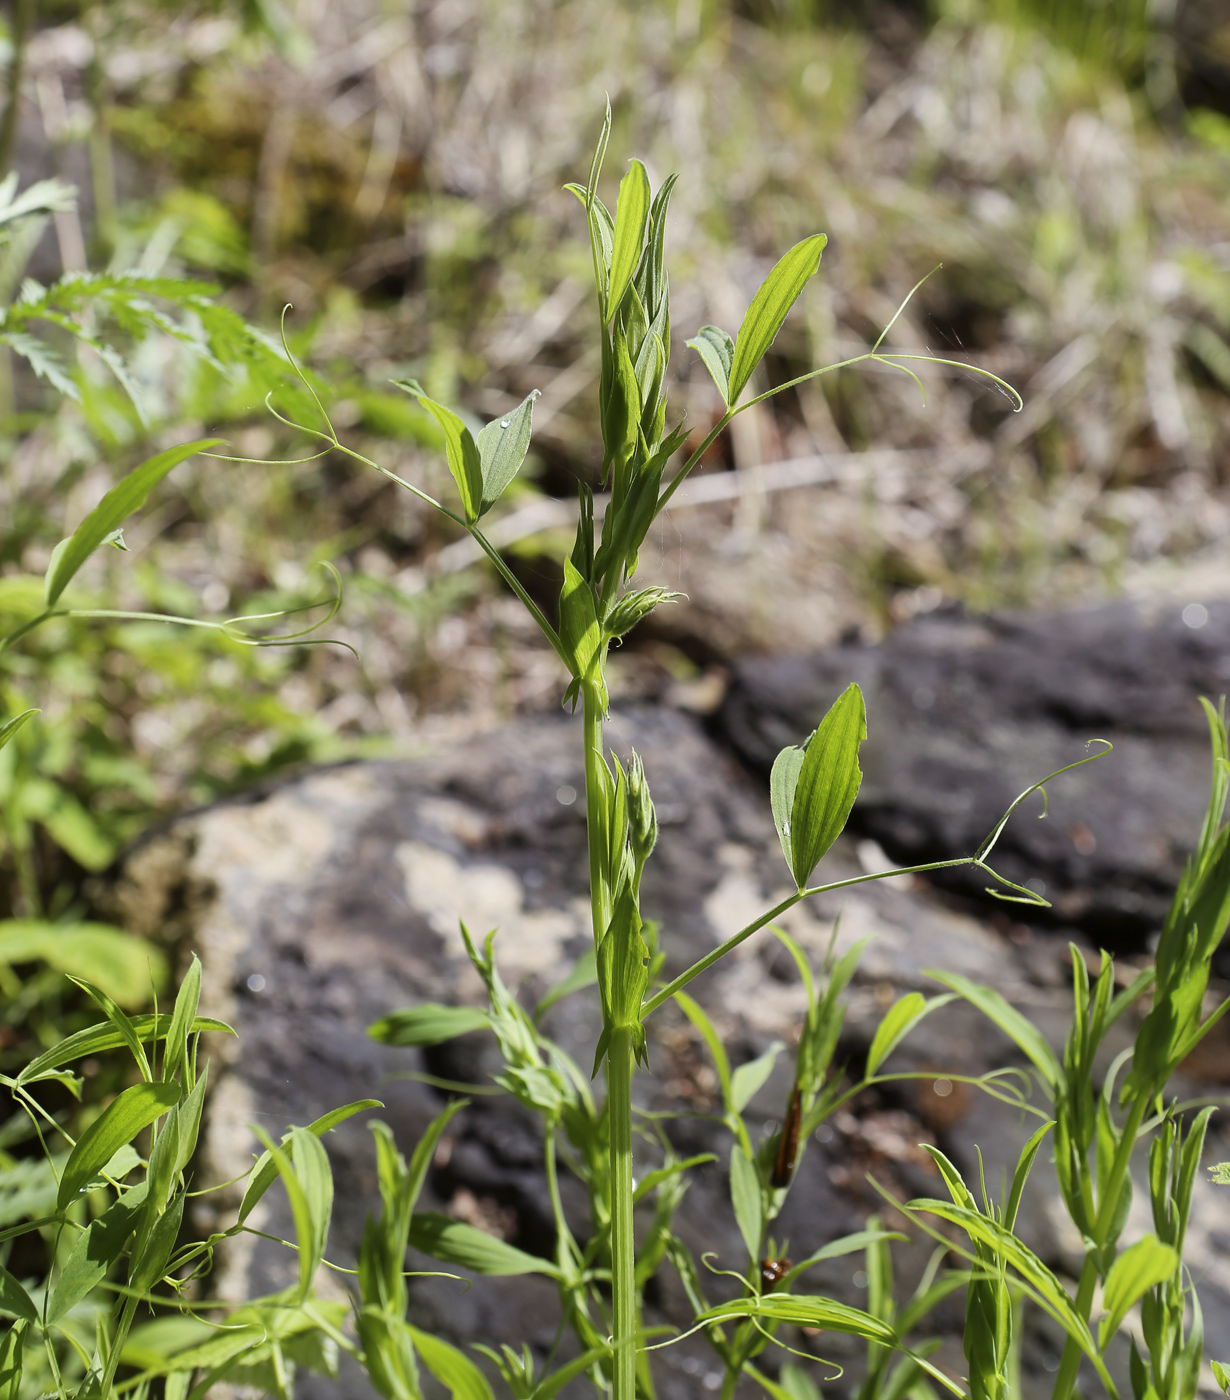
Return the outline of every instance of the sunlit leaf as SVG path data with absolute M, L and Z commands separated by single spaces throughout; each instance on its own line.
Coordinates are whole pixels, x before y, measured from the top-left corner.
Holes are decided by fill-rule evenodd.
M 114 1155 L 120 1147 L 130 1142 L 145 1128 L 179 1102 L 182 1091 L 177 1083 L 143 1082 L 122 1091 L 80 1136 L 65 1165 L 57 1197 L 57 1208 L 62 1210 Z
M 800 889 L 804 888 L 813 869 L 844 828 L 862 781 L 857 752 L 866 735 L 866 715 L 861 689 L 853 683 L 835 701 L 808 742 L 798 774 L 790 815 L 790 841 L 793 874 Z
M 478 513 L 480 517 L 499 499 L 524 462 L 531 436 L 533 404 L 540 395 L 540 390 L 533 390 L 513 412 L 489 423 L 478 433 L 476 441 L 481 467 L 481 500 Z
M 535 1273 L 558 1276 L 559 1270 L 548 1261 L 529 1254 L 464 1222 L 442 1214 L 415 1212 L 408 1241 L 412 1247 L 442 1262 L 459 1266 L 487 1276 L 511 1276 Z
M 431 398 L 415 379 L 394 382 L 397 386 L 415 397 L 433 416 L 444 433 L 447 462 L 461 497 L 464 515 L 467 523 L 473 525 L 482 513 L 483 489 L 483 470 L 478 448 L 468 428 L 456 413 Z
M 716 326 L 709 325 L 701 328 L 694 337 L 686 341 L 687 346 L 697 351 L 710 374 L 725 404 L 729 403 L 730 374 L 734 357 L 734 343 L 727 332 Z
M 152 489 L 175 467 L 192 456 L 221 444 L 222 439 L 206 439 L 183 444 L 160 453 L 136 467 L 111 489 L 81 523 L 70 537 L 55 547 L 45 578 L 45 595 L 47 606 L 54 606 L 64 589 L 86 560 L 124 520 L 141 507 Z
M 382 1043 L 397 1046 L 433 1046 L 490 1026 L 488 1012 L 472 1007 L 425 1003 L 392 1012 L 368 1027 L 368 1036 Z
M 822 233 L 803 240 L 782 257 L 759 288 L 748 309 L 737 337 L 730 369 L 728 403 L 733 406 L 765 353 L 775 338 L 787 314 L 806 283 L 817 270 L 827 239 Z
M 650 186 L 644 166 L 639 160 L 633 159 L 621 183 L 615 211 L 610 277 L 607 292 L 607 320 L 615 315 L 639 263 L 651 198 Z

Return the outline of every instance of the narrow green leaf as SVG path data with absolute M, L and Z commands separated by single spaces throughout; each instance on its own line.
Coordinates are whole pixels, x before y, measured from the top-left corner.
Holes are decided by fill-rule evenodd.
M 646 223 L 651 201 L 650 185 L 644 166 L 639 160 L 633 159 L 627 173 L 621 181 L 615 214 L 610 276 L 607 291 L 606 316 L 608 321 L 615 315 L 640 260 Z
M 768 1078 L 778 1056 L 785 1047 L 781 1041 L 774 1043 L 760 1056 L 736 1068 L 731 1077 L 731 1107 L 735 1113 L 741 1113 Z
M 1216 1361 L 1212 1361 L 1211 1365 L 1214 1378 L 1221 1387 L 1224 1393 L 1230 1396 L 1230 1367 Z
M 600 649 L 601 634 L 597 618 L 594 596 L 590 586 L 568 558 L 564 562 L 564 578 L 560 598 L 560 640 L 570 659 L 572 674 L 579 679 L 587 678 Z
M 80 1136 L 65 1165 L 57 1197 L 57 1209 L 62 1210 L 114 1155 L 124 1145 L 131 1142 L 143 1130 L 179 1102 L 182 1090 L 178 1084 L 143 1082 L 124 1090 Z
M 926 975 L 946 986 L 974 1005 L 1016 1043 L 1040 1072 L 1050 1087 L 1055 1088 L 1062 1082 L 1063 1072 L 1060 1062 L 1036 1026 L 1007 1002 L 998 992 L 974 983 L 960 974 L 928 969 Z
M 548 1261 L 529 1254 L 466 1223 L 440 1213 L 414 1213 L 409 1241 L 412 1247 L 442 1262 L 459 1266 L 487 1276 L 512 1276 L 537 1273 L 559 1278 L 559 1270 Z
M 0 1309 L 14 1315 L 19 1319 L 38 1324 L 40 1314 L 23 1286 L 7 1269 L 0 1265 Z
M 416 1349 L 425 1366 L 450 1392 L 453 1400 L 494 1400 L 493 1392 L 486 1378 L 476 1365 L 458 1349 L 432 1335 L 410 1326 L 409 1330 Z
M 717 326 L 709 325 L 701 328 L 694 337 L 684 343 L 697 351 L 709 372 L 725 404 L 729 404 L 730 374 L 734 357 L 735 344 L 728 333 Z
M 867 1058 L 866 1076 L 870 1078 L 906 1035 L 926 1016 L 955 999 L 955 993 L 944 995 L 928 1000 L 920 992 L 910 992 L 891 1006 L 878 1027 Z
M 759 288 L 748 309 L 737 337 L 730 371 L 728 403 L 733 406 L 765 353 L 775 338 L 787 314 L 806 283 L 817 270 L 827 239 L 822 233 L 803 240 L 782 257 Z
M 484 515 L 501 496 L 524 462 L 531 438 L 533 404 L 540 395 L 540 390 L 533 390 L 513 412 L 489 423 L 477 434 L 476 445 L 480 457 L 482 483 L 479 516 Z
M 31 1319 L 23 1318 L 0 1336 L 0 1400 L 19 1400 L 23 1371 L 23 1356 L 25 1335 L 31 1323 Z
M 302 1187 L 311 1217 L 312 1229 L 309 1260 L 304 1270 L 310 1283 L 324 1256 L 332 1210 L 334 1193 L 332 1170 L 325 1149 L 316 1135 L 306 1129 L 295 1127 L 291 1135 L 291 1149 L 294 1171 Z
M 125 1037 L 109 1023 L 100 1023 L 72 1034 L 32 1061 L 17 1075 L 18 1086 L 36 1082 L 65 1064 L 125 1045 Z M 140 1040 L 163 1040 L 170 1029 L 172 1017 L 170 1013 L 140 1015 L 129 1019 Z M 209 1032 L 235 1035 L 234 1029 L 222 1021 L 207 1017 L 198 1017 L 192 1027 L 192 1033 Z
M 536 1022 L 540 1021 L 550 1007 L 565 997 L 596 984 L 598 980 L 596 953 L 592 947 L 583 952 L 570 973 L 548 990 L 534 1008 L 533 1017 Z
M 369 1027 L 368 1034 L 374 1040 L 393 1046 L 433 1046 L 490 1026 L 488 1012 L 472 1007 L 425 1003 L 418 1006 L 401 1009 L 390 1013 Z
M 138 1294 L 145 1295 L 164 1277 L 167 1265 L 174 1251 L 181 1227 L 186 1196 L 180 1192 L 171 1202 L 163 1214 L 157 1219 L 144 1242 L 129 1264 L 129 1287 Z
M 555 1371 L 541 1378 L 530 1394 L 529 1400 L 551 1400 L 569 1381 L 582 1374 L 598 1362 L 610 1356 L 610 1347 L 603 1346 L 591 1348 Z
M 861 783 L 857 749 L 866 736 L 866 714 L 861 689 L 853 682 L 834 703 L 807 744 L 799 771 L 790 816 L 790 838 L 793 857 L 792 870 L 799 888 L 803 889 L 816 865 L 844 828 Z
M 54 606 L 64 589 L 86 560 L 124 520 L 141 507 L 152 489 L 176 466 L 198 453 L 222 444 L 222 439 L 203 439 L 168 449 L 137 466 L 109 491 L 67 540 L 61 542 L 54 552 L 45 577 L 45 598 L 48 607 Z
M 697 1166 L 717 1160 L 714 1153 L 702 1153 L 652 1171 L 636 1183 L 634 1201 L 639 1203 L 665 1182 L 672 1179 Z
M 759 1177 L 754 1163 L 748 1158 L 740 1144 L 736 1142 L 732 1145 L 730 1160 L 730 1192 L 736 1220 L 751 1259 L 757 1261 L 764 1227 L 763 1212 L 763 1198 Z
M 25 723 L 34 715 L 40 712 L 37 708 L 30 708 L 14 716 L 0 725 L 0 749 L 6 746 Z
M 312 1206 L 291 1156 L 274 1143 L 259 1125 L 249 1124 L 250 1128 L 262 1143 L 286 1189 L 295 1226 L 299 1275 L 297 1298 L 301 1303 L 309 1294 L 319 1259 L 314 1257 L 317 1232 Z M 301 1129 L 291 1129 L 291 1144 L 303 1151 L 303 1138 L 310 1140 L 318 1152 L 324 1153 L 314 1136 Z M 314 1172 L 317 1164 L 313 1163 L 306 1168 L 309 1175 Z M 326 1159 L 325 1170 L 329 1171 Z
M 279 1170 L 267 1150 L 256 1162 L 238 1213 L 238 1223 L 243 1224 L 253 1208 L 277 1178 Z M 306 1131 L 320 1138 L 333 1128 L 361 1111 L 383 1107 L 382 1102 L 374 1099 L 364 1099 L 334 1109 L 307 1126 Z M 281 1145 L 285 1147 L 289 1145 L 293 1154 L 293 1138 L 290 1132 L 283 1136 Z
M 1066 1291 L 1056 1277 L 1028 1247 L 996 1221 L 985 1216 L 975 1209 L 933 1199 L 919 1199 L 909 1203 L 909 1210 L 930 1213 L 961 1227 L 974 1242 L 988 1247 L 995 1255 L 1014 1268 L 1024 1282 L 1030 1286 L 1037 1300 L 1077 1343 L 1104 1375 L 1104 1368 L 1087 1326 L 1075 1309 Z
M 452 1118 L 470 1102 L 465 1099 L 454 1099 L 432 1122 L 417 1143 L 407 1170 L 405 1190 L 405 1210 L 412 1212 L 424 1185 L 441 1138 Z
M 1164 1244 L 1153 1234 L 1148 1234 L 1118 1255 L 1106 1278 L 1102 1300 L 1105 1313 L 1099 1328 L 1099 1349 L 1104 1352 L 1111 1338 L 1115 1336 L 1129 1309 L 1151 1288 L 1162 1283 L 1174 1274 L 1180 1263 L 1174 1249 Z
M 69 979 L 88 993 L 104 1012 L 120 1034 L 124 1043 L 132 1054 L 144 1080 L 152 1079 L 152 1071 L 142 1042 L 131 1020 L 108 994 L 82 977 L 69 974 Z
M 869 1247 L 888 1241 L 905 1241 L 907 1237 L 897 1232 L 889 1232 L 878 1229 L 866 1229 L 837 1239 L 824 1246 L 791 1268 L 783 1281 L 783 1285 L 788 1284 L 810 1267 L 822 1262 L 865 1250 Z
M 701 1034 L 712 1055 L 721 1086 L 724 1109 L 731 1111 L 732 1077 L 728 1057 L 721 1039 L 706 1012 L 694 999 L 684 992 L 677 992 L 674 999 L 691 1023 Z
M 483 486 L 483 471 L 478 449 L 473 437 L 463 421 L 450 409 L 430 398 L 418 382 L 411 380 L 393 381 L 397 386 L 413 396 L 432 414 L 444 433 L 448 466 L 460 494 L 466 523 L 474 525 L 482 512 Z
M 162 1072 L 162 1079 L 170 1080 L 181 1064 L 185 1063 L 190 1029 L 195 1020 L 199 1004 L 202 974 L 202 968 L 198 956 L 193 953 L 190 965 L 178 991 L 173 1011 L 171 1026 L 167 1035 Z
M 863 1311 L 821 1296 L 783 1294 L 775 1292 L 746 1297 L 713 1307 L 698 1315 L 697 1322 L 717 1321 L 742 1317 L 753 1317 L 850 1333 L 891 1347 L 898 1341 L 891 1326 Z

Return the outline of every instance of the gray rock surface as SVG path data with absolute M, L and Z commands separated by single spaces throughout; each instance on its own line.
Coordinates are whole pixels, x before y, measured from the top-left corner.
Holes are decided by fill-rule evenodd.
M 1207 801 L 1210 765 L 1207 726 L 1197 698 L 1217 700 L 1230 682 L 1230 602 L 1147 610 L 1126 600 L 1051 616 L 972 618 L 958 612 L 933 613 L 903 627 L 878 646 L 849 645 L 814 655 L 742 660 L 716 720 L 717 732 L 755 769 L 766 774 L 778 750 L 808 734 L 845 684 L 857 679 L 867 697 L 869 737 L 863 751 L 866 774 L 851 828 L 878 842 L 897 863 L 912 864 L 969 854 L 1018 793 L 1047 774 L 1084 756 L 1095 737 L 1112 741 L 1114 752 L 1052 782 L 1046 819 L 1040 798 L 1031 798 L 1000 840 L 998 867 L 1015 881 L 1040 880 L 1054 906 L 1053 919 L 1116 951 L 1137 951 L 1160 925 Z M 961 871 L 945 878 L 950 887 L 978 896 L 986 882 Z
M 491 1069 L 491 1047 L 477 1035 L 432 1052 L 383 1048 L 366 1037 L 366 1025 L 396 1007 L 426 1000 L 479 1002 L 481 986 L 463 954 L 456 921 L 501 929 L 495 945 L 503 973 L 532 999 L 560 978 L 589 942 L 577 721 L 547 716 L 439 746 L 410 761 L 359 764 L 312 773 L 248 801 L 222 804 L 176 823 L 132 853 L 115 895 L 127 919 L 203 956 L 205 1009 L 235 1024 L 240 1038 L 211 1046 L 215 1084 L 200 1179 L 222 1181 L 245 1170 L 255 1146 L 249 1122 L 275 1133 L 348 1101 L 374 1094 L 407 1154 L 445 1098 L 406 1071 L 471 1082 Z M 885 1207 L 867 1174 L 902 1199 L 940 1187 L 918 1143 L 934 1141 L 972 1175 L 980 1146 L 992 1182 L 1029 1130 L 1014 1110 L 960 1084 L 935 1086 L 942 1071 L 972 1074 L 1021 1057 L 962 1002 L 925 1022 L 890 1063 L 926 1075 L 857 1101 L 807 1146 L 780 1229 L 796 1259 Z M 642 753 L 662 822 L 661 845 L 646 875 L 645 912 L 661 919 L 669 969 L 680 969 L 770 905 L 790 887 L 763 791 L 685 715 L 649 709 L 615 715 L 608 732 L 614 746 Z M 882 1011 L 902 990 L 931 987 L 924 969 L 943 966 L 996 985 L 1059 1042 L 1066 1027 L 1064 949 L 1019 927 L 1006 939 L 911 877 L 899 877 L 800 906 L 782 920 L 819 965 L 836 931 L 837 949 L 869 939 L 851 994 L 841 1056 L 857 1065 Z M 476 1099 L 456 1122 L 429 1182 L 430 1202 L 543 1254 L 552 1244 L 536 1124 L 504 1099 Z M 772 937 L 761 933 L 695 983 L 737 1063 L 796 1033 L 805 1000 L 797 974 Z M 529 1342 L 541 1356 L 552 1343 L 557 1309 L 547 1280 L 479 1280 L 466 1292 L 447 1280 L 425 1279 L 413 1285 L 413 1318 L 460 1342 Z M 697 1252 L 715 1251 L 720 1267 L 743 1268 L 743 1249 L 727 1203 L 725 1132 L 702 1118 L 674 1120 L 669 1129 L 680 1150 L 717 1152 L 720 1162 L 698 1170 L 677 1223 Z M 669 1007 L 650 1023 L 651 1073 L 637 1079 L 641 1104 L 658 1109 L 712 1110 L 716 1083 L 705 1053 L 684 1019 Z M 350 1265 L 376 1194 L 369 1132 L 353 1118 L 326 1139 L 338 1183 L 330 1258 Z M 1230 1228 L 1230 1204 L 1204 1186 L 1195 1248 L 1205 1273 L 1201 1294 L 1211 1335 L 1230 1325 L 1230 1272 L 1211 1241 Z M 226 1255 L 216 1289 L 234 1298 L 282 1286 L 293 1277 L 293 1256 L 268 1241 L 249 1236 Z M 720 1376 L 710 1351 L 695 1337 L 659 1354 L 662 1400 L 710 1394 Z M 1075 1266 L 1080 1246 L 1065 1233 L 1041 1168 L 1022 1225 L 1029 1242 L 1061 1270 Z M 599 1022 L 584 993 L 558 1003 L 547 1027 L 585 1065 L 591 1058 Z M 650 1321 L 686 1325 L 690 1314 L 669 1265 L 650 1288 Z M 790 1067 L 782 1061 L 750 1109 L 760 1131 L 770 1132 L 789 1095 Z M 825 1396 L 851 1394 L 861 1351 L 831 1334 L 800 1343 L 850 1367 Z M 872 846 L 842 839 L 821 868 L 833 880 L 858 873 L 878 855 Z M 813 1286 L 858 1303 L 858 1256 L 818 1269 Z M 954 1303 L 933 1319 L 945 1339 L 940 1358 L 960 1374 L 961 1307 Z M 366 1394 L 361 1376 L 345 1375 L 339 1384 L 305 1380 L 301 1396 L 353 1400 Z M 259 1227 L 286 1238 L 294 1230 L 279 1187 L 267 1197 Z M 903 1287 L 912 1286 L 931 1247 L 925 1238 L 897 1252 Z M 1027 1349 L 1028 1364 L 1043 1377 L 1055 1342 L 1039 1330 Z M 203 1229 L 235 1209 L 239 1191 L 200 1204 Z M 584 1230 L 583 1192 L 566 1181 L 566 1205 Z

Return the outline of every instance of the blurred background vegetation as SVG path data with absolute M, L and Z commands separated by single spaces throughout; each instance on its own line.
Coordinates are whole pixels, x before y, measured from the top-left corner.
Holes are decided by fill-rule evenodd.
M 126 349 L 124 378 L 52 317 L 41 323 L 63 373 L 0 347 L 0 623 L 6 632 L 36 611 L 49 552 L 123 471 L 162 446 L 211 433 L 245 459 L 302 458 L 311 449 L 264 408 L 307 413 L 276 347 L 278 318 L 348 442 L 430 490 L 448 487 L 434 426 L 389 380 L 409 375 L 482 422 L 540 388 L 531 461 L 491 529 L 534 594 L 552 602 L 576 480 L 594 481 L 601 455 L 583 221 L 563 182 L 583 177 L 607 92 L 617 115 L 608 178 L 635 152 L 658 179 L 680 169 L 668 257 L 675 293 L 674 400 L 700 437 L 720 410 L 706 374 L 681 341 L 707 320 L 736 327 L 749 296 L 780 251 L 816 229 L 830 234 L 824 263 L 766 362 L 775 382 L 866 348 L 916 281 L 940 264 L 894 327 L 890 343 L 984 365 L 1022 390 L 1025 412 L 957 368 L 925 373 L 926 402 L 904 376 L 838 372 L 740 417 L 641 553 L 644 574 L 688 594 L 615 658 L 614 694 L 711 708 L 730 656 L 869 637 L 951 600 L 974 608 L 1051 606 L 1113 591 L 1202 597 L 1230 589 L 1230 16 L 1216 0 L 363 0 L 9 0 L 0 40 L 0 173 L 67 182 L 78 196 L 21 223 L 0 260 L 4 315 L 75 269 L 199 278 L 262 333 L 241 355 L 203 354 L 191 331 L 117 312 L 106 333 Z M 327 456 L 287 466 L 198 459 L 175 471 L 127 533 L 128 550 L 91 561 L 76 596 L 97 606 L 216 617 L 301 605 L 329 592 L 318 562 L 341 569 L 347 597 L 328 634 L 351 644 L 260 650 L 152 622 L 59 620 L 0 654 L 2 708 L 44 710 L 0 756 L 0 915 L 74 921 L 90 911 L 90 878 L 157 818 L 311 760 L 401 749 L 559 699 L 559 669 L 512 599 L 435 516 L 374 474 Z M 13 981 L 8 988 L 0 1060 L 27 1034 L 31 1006 L 53 1006 L 50 983 Z

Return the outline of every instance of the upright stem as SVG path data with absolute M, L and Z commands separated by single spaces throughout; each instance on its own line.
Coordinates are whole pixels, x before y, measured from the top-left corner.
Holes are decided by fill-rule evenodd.
M 635 1283 L 635 1247 L 633 1229 L 633 1187 L 631 1093 L 633 1066 L 632 1030 L 626 1027 L 614 1030 L 608 1052 L 607 1071 L 610 1160 L 612 1281 L 614 1344 L 614 1400 L 635 1400 L 637 1310 Z
M 613 1306 L 614 1400 L 635 1400 L 637 1315 L 633 1221 L 632 1111 L 631 1094 L 634 1060 L 632 1029 L 623 1027 L 613 1030 L 607 1054 L 607 1104 L 609 1143 L 611 1224 L 610 1239 Z M 596 944 L 606 932 L 611 916 L 608 870 L 609 852 L 605 848 L 607 792 L 605 782 L 601 699 L 594 687 L 583 683 L 585 772 L 592 917 Z
M 604 848 L 606 790 L 601 769 L 605 762 L 604 753 L 601 702 L 594 688 L 587 684 L 582 684 L 584 728 L 585 777 L 591 907 L 595 948 L 603 936 L 610 921 L 609 893 L 605 867 L 608 854 Z

